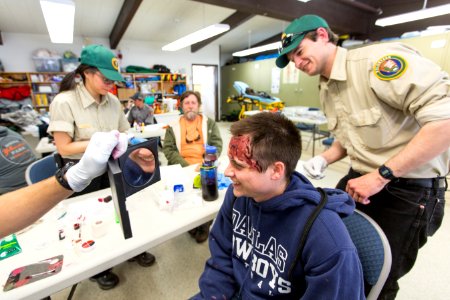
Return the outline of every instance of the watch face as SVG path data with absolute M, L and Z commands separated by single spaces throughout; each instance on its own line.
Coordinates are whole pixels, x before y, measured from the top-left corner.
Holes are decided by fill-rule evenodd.
M 380 170 L 382 176 L 385 177 L 392 175 L 390 174 L 389 170 L 383 168 L 383 169 Z
M 395 177 L 392 172 L 393 171 L 384 165 L 382 165 L 379 169 L 379 173 L 383 178 L 388 179 L 390 180 L 395 178 Z

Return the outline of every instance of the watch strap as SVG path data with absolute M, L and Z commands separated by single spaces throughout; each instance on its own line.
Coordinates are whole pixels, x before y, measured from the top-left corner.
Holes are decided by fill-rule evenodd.
M 66 164 L 61 168 L 56 171 L 55 176 L 55 177 L 59 184 L 65 188 L 65 189 L 73 191 L 72 190 L 72 189 L 67 181 L 64 177 L 64 176 L 69 168 L 71 168 L 74 164 L 74 162 L 69 162 Z
M 384 178 L 389 180 L 393 180 L 397 179 L 396 175 L 395 177 L 392 170 L 393 169 L 391 169 L 383 164 L 383 165 L 378 168 L 379 174 Z

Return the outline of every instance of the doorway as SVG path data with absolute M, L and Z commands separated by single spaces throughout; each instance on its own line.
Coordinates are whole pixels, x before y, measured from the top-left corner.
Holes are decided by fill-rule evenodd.
M 219 121 L 219 112 L 218 89 L 218 66 L 216 65 L 192 64 L 192 74 L 193 90 L 198 92 L 201 94 L 202 102 L 202 112 L 208 117 L 216 121 Z

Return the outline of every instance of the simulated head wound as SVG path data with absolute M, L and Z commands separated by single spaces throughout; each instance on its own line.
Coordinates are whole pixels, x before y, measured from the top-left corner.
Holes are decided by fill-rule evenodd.
M 234 157 L 241 161 L 245 162 L 250 168 L 255 168 L 258 172 L 262 172 L 262 169 L 256 160 L 252 158 L 252 151 L 251 144 L 249 136 L 235 136 L 230 139 L 229 146 L 229 157 L 231 161 Z

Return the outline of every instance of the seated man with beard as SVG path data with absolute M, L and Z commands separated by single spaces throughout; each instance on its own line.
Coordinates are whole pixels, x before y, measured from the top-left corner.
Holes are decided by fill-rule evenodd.
M 178 119 L 171 123 L 165 134 L 163 152 L 168 161 L 168 165 L 179 164 L 183 167 L 194 164 L 201 164 L 205 153 L 205 144 L 211 145 L 217 147 L 217 154 L 219 157 L 222 149 L 222 141 L 218 127 L 215 121 L 200 113 L 201 97 L 198 92 L 190 91 L 185 91 L 180 98 L 181 106 L 183 113 Z M 195 238 L 198 243 L 204 242 L 208 238 L 210 221 L 190 231 L 191 236 Z

